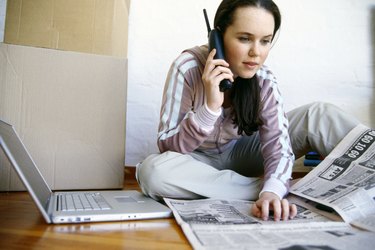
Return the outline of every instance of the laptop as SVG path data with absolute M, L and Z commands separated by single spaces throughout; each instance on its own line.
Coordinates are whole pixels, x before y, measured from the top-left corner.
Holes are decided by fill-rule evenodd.
M 166 206 L 150 198 L 135 190 L 121 190 L 79 191 L 53 192 L 50 188 L 28 152 L 13 126 L 5 122 L 0 119 L 0 146 L 22 181 L 47 223 L 59 224 L 64 223 L 74 223 L 93 222 L 116 221 L 145 219 L 164 218 L 171 217 L 171 210 Z

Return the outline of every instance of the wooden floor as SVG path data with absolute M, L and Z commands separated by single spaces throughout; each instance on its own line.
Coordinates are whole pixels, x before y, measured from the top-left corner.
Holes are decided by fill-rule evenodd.
M 182 231 L 173 218 L 169 219 L 165 219 L 134 221 L 123 222 L 56 225 L 46 224 L 37 207 L 35 206 L 27 192 L 0 192 L 0 249 L 85 249 L 89 250 L 96 249 L 102 249 L 106 250 L 115 249 L 191 249 L 189 244 Z M 136 181 L 132 178 L 127 178 L 125 184 L 125 188 L 134 189 L 139 189 Z
M 108 250 L 113 249 L 190 249 L 191 248 L 181 229 L 173 218 L 169 219 L 164 219 L 120 222 L 56 225 L 46 224 L 43 218 L 27 192 L 0 192 L 0 249 L 85 249 L 89 250 L 98 249 Z M 134 178 L 134 168 L 125 168 L 125 188 L 139 190 L 138 185 Z M 300 175 L 295 175 L 295 177 L 300 177 Z M 302 172 L 302 176 L 306 173 Z

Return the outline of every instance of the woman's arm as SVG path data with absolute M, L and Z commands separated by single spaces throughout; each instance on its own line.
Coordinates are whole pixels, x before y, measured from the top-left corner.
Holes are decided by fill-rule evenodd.
M 159 151 L 164 152 L 169 150 L 183 153 L 187 153 L 191 152 L 200 146 L 207 138 L 212 131 L 215 123 L 221 112 L 211 112 L 205 104 L 204 91 L 201 73 L 198 62 L 192 54 L 188 53 L 184 53 L 174 61 L 169 71 L 163 95 L 160 117 L 158 140 Z
M 262 148 L 262 153 L 264 160 L 265 175 L 264 178 L 264 185 L 257 201 L 252 207 L 252 214 L 267 221 L 270 211 L 273 211 L 274 220 L 277 221 L 281 219 L 286 220 L 295 216 L 297 212 L 297 208 L 294 204 L 290 204 L 287 199 L 282 199 L 288 192 L 292 169 L 294 162 L 294 156 L 291 145 L 288 130 L 288 121 L 284 111 L 282 99 L 275 79 L 270 71 L 265 68 L 258 73 L 261 81 L 262 89 L 261 93 L 262 101 L 262 106 L 261 117 L 263 124 L 260 128 L 260 137 Z
M 276 80 L 272 73 L 267 68 L 263 68 L 258 74 L 259 78 L 262 82 L 261 92 L 262 104 L 261 117 L 263 124 L 259 129 L 262 154 L 264 159 L 265 179 L 263 188 L 261 192 L 269 191 L 278 195 L 281 200 L 286 194 L 287 194 L 293 166 L 294 162 L 294 156 L 291 145 L 288 130 L 288 121 L 284 110 L 282 97 L 281 97 Z

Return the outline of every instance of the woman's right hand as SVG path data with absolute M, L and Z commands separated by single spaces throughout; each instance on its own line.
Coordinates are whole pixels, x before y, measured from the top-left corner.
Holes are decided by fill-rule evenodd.
M 202 77 L 203 82 L 205 87 L 206 97 L 206 103 L 208 107 L 211 111 L 215 112 L 219 111 L 224 101 L 224 93 L 220 92 L 219 85 L 222 80 L 227 79 L 233 82 L 234 80 L 232 71 L 229 68 L 229 64 L 225 60 L 219 59 L 213 59 L 216 53 L 216 49 L 213 49 L 209 54 L 206 63 Z

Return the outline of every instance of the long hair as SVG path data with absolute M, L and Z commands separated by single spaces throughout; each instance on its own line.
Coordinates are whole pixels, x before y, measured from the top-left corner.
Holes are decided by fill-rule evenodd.
M 261 108 L 260 91 L 259 83 L 256 74 L 250 79 L 245 79 L 237 77 L 233 85 L 231 94 L 232 108 L 233 123 L 237 126 L 239 135 L 243 134 L 250 135 L 254 133 L 262 123 L 259 113 Z M 268 11 L 273 15 L 275 24 L 272 40 L 273 40 L 281 24 L 281 17 L 280 12 L 276 4 L 271 0 L 223 0 L 217 9 L 214 21 L 214 27 L 220 30 L 224 34 L 228 26 L 232 24 L 234 20 L 234 14 L 237 8 L 246 7 L 255 7 L 262 8 Z

